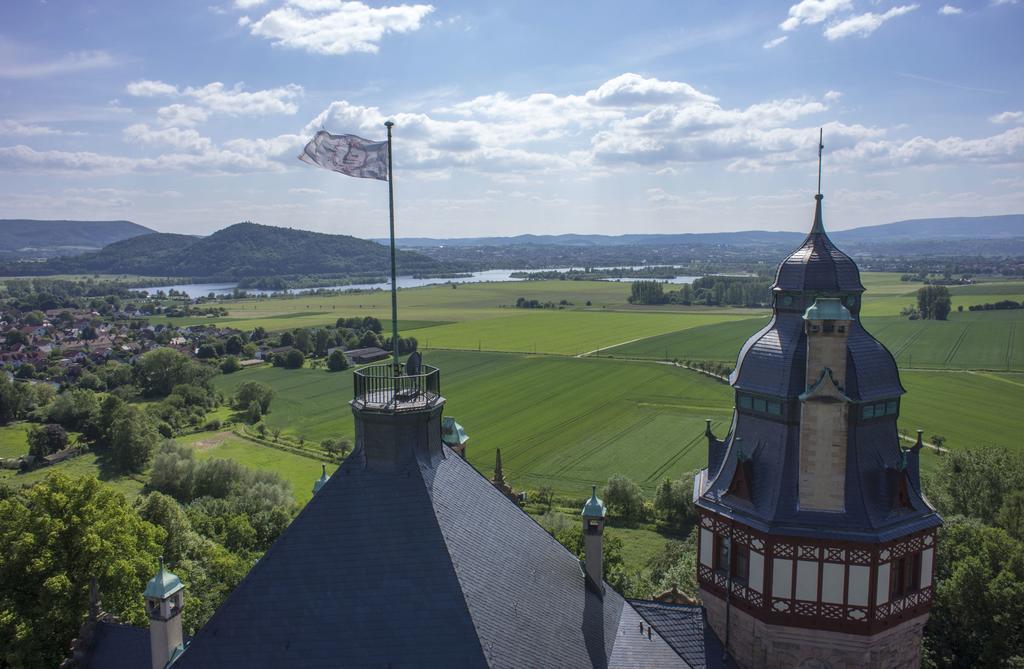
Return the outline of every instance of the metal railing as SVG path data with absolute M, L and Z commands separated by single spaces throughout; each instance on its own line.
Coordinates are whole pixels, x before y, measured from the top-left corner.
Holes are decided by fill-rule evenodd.
M 390 364 L 368 366 L 355 370 L 353 374 L 354 390 L 354 401 L 360 408 L 394 412 L 418 410 L 434 406 L 440 398 L 440 370 L 435 367 L 424 365 L 420 374 L 395 374 L 394 367 Z

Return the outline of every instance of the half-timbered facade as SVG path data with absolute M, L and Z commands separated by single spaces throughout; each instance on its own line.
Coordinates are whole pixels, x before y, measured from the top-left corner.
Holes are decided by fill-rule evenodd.
M 919 473 L 920 438 L 910 449 L 901 446 L 896 424 L 903 389 L 893 356 L 861 326 L 859 317 L 863 288 L 855 262 L 836 248 L 823 229 L 820 193 L 817 197 L 813 228 L 801 247 L 781 263 L 773 287 L 773 319 L 744 344 L 730 380 L 737 401 L 732 423 L 725 439 L 717 439 L 708 424 L 708 466 L 695 477 L 695 500 L 699 514 L 698 580 L 711 625 L 741 667 L 836 666 L 881 667 L 916 666 L 920 661 L 920 639 L 931 601 L 936 531 L 942 521 L 921 495 Z

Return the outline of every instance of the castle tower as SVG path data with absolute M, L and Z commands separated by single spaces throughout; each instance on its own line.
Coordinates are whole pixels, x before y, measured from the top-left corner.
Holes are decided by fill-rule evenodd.
M 721 441 L 708 429 L 708 467 L 696 476 L 695 499 L 699 517 L 698 582 L 710 624 L 740 667 L 910 667 L 920 665 L 920 644 L 931 601 L 936 530 L 942 521 L 922 497 L 918 473 L 919 447 L 902 448 L 896 424 L 903 389 L 893 355 L 864 329 L 859 319 L 863 288 L 855 262 L 836 248 L 824 231 L 821 193 L 817 194 L 813 227 L 802 245 L 781 263 L 774 283 L 772 320 L 743 345 L 730 381 L 735 393 L 735 410 L 729 433 Z
M 153 669 L 164 669 L 171 660 L 184 650 L 181 617 L 183 602 L 184 587 L 178 577 L 165 569 L 162 557 L 157 575 L 148 581 L 144 593 L 146 612 L 149 619 L 151 658 Z

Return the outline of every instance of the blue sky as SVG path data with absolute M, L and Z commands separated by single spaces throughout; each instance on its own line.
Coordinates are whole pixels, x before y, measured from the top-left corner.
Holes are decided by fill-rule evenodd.
M 303 144 L 319 128 L 381 140 L 386 118 L 394 119 L 398 235 L 448 237 L 508 234 L 678 232 L 755 229 L 802 230 L 809 226 L 815 188 L 817 129 L 824 126 L 826 226 L 839 229 L 919 217 L 1021 213 L 1024 200 L 1024 1 L 804 0 L 798 3 L 688 1 L 363 3 L 338 0 L 206 0 L 202 2 L 11 1 L 0 8 L 0 218 L 129 219 L 161 231 L 205 234 L 241 220 L 378 238 L 386 233 L 386 184 L 315 169 L 295 159 Z

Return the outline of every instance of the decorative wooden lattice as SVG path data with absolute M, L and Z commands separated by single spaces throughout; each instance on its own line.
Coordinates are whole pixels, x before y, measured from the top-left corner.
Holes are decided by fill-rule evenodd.
M 807 560 L 818 560 L 819 551 L 818 547 L 814 546 L 801 545 L 799 548 L 799 558 Z
M 793 558 L 795 553 L 795 548 L 792 544 L 782 543 L 775 543 L 772 548 L 772 554 L 774 557 L 785 558 Z
M 836 547 L 825 547 L 823 559 L 826 562 L 845 563 L 845 555 L 846 551 L 844 549 Z

